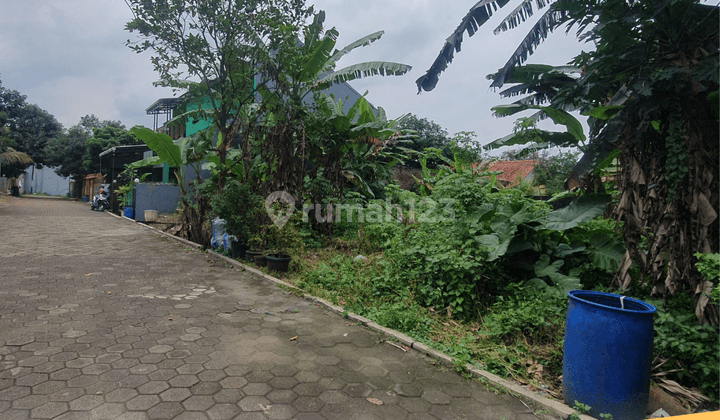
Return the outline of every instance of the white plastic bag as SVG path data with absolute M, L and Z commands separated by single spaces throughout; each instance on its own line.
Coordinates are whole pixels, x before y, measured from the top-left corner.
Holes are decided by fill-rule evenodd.
M 218 248 L 223 245 L 223 235 L 225 235 L 225 229 L 226 221 L 218 217 L 211 222 L 212 227 L 212 231 L 211 248 Z

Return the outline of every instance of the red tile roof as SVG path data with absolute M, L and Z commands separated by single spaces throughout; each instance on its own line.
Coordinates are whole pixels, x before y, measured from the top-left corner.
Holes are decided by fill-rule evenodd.
M 491 164 L 487 169 L 487 171 L 500 171 L 504 172 L 496 177 L 509 183 L 507 187 L 512 187 L 516 186 L 532 172 L 537 163 L 537 160 L 519 160 L 517 161 L 498 161 Z

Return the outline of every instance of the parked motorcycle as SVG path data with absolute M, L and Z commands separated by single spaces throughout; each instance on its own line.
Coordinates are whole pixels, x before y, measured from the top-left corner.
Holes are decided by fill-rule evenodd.
M 104 211 L 110 208 L 110 205 L 108 200 L 109 190 L 109 184 L 102 184 L 98 194 L 95 195 L 91 203 L 91 210 Z

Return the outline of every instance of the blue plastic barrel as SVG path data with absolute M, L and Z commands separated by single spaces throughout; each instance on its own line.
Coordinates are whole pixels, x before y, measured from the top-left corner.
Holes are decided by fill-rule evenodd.
M 123 216 L 127 218 L 133 219 L 134 217 L 134 208 L 130 207 L 123 207 Z
M 592 291 L 575 290 L 568 292 L 569 302 L 566 318 L 563 363 L 563 395 L 566 402 L 572 406 L 576 400 L 591 407 L 589 415 L 599 418 L 599 414 L 611 414 L 614 420 L 635 420 L 644 419 L 647 406 L 650 380 L 653 340 L 653 318 L 657 308 L 642 301 L 613 294 Z

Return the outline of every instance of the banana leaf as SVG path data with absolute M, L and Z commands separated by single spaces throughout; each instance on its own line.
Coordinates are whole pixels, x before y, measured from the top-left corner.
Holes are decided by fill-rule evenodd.
M 413 67 L 408 65 L 399 63 L 379 61 L 368 62 L 360 63 L 343 68 L 320 78 L 319 85 L 324 86 L 331 84 L 335 84 L 377 75 L 388 76 L 393 75 L 398 76 L 403 75 L 410 71 Z
M 183 163 L 182 160 L 180 147 L 174 143 L 172 139 L 167 135 L 163 133 L 158 133 L 146 127 L 135 126 L 129 130 L 129 133 L 144 142 L 151 150 L 155 152 L 161 161 L 161 162 L 165 162 L 172 167 L 181 167 Z

